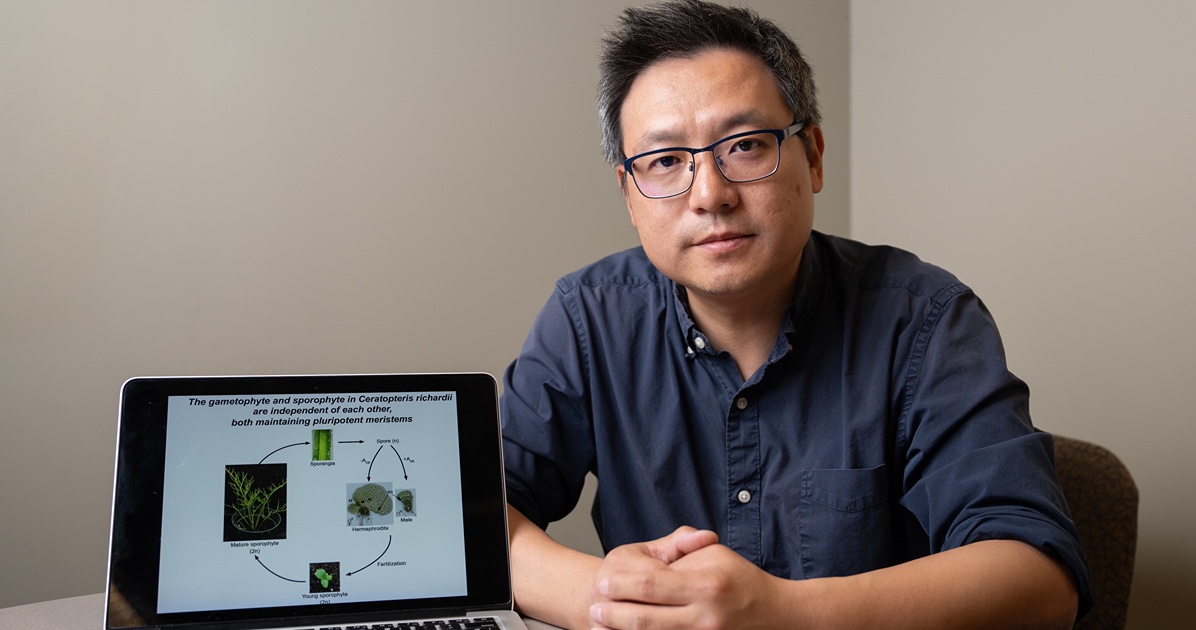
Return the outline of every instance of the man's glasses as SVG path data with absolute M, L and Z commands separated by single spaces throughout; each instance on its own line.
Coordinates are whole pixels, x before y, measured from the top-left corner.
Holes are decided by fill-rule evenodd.
M 796 123 L 787 128 L 755 130 L 731 135 L 703 148 L 674 147 L 654 150 L 630 157 L 623 162 L 624 170 L 631 175 L 638 190 L 647 198 L 658 199 L 676 196 L 687 192 L 694 181 L 696 166 L 696 154 L 711 151 L 718 169 L 728 181 L 740 183 L 764 179 L 775 173 L 779 167 L 781 143 L 787 138 L 798 133 L 804 127 L 804 123 Z

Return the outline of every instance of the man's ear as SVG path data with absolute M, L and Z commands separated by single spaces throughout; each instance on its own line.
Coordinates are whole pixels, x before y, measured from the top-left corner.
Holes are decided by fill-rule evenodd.
M 824 139 L 820 125 L 812 125 L 802 132 L 808 136 L 808 143 L 806 143 L 806 154 L 810 172 L 810 177 L 813 193 L 819 193 L 823 186 L 823 155 L 825 148 Z
M 637 228 L 635 216 L 630 203 L 630 195 L 633 184 L 629 182 L 628 174 L 622 166 L 618 166 L 615 170 L 616 178 L 626 205 L 632 226 Z

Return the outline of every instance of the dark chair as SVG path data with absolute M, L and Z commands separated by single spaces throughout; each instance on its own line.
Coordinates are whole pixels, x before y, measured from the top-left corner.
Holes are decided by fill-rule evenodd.
M 1112 452 L 1098 445 L 1067 437 L 1055 436 L 1056 470 L 1088 561 L 1095 605 L 1083 619 L 1073 627 L 1078 630 L 1121 630 L 1125 629 L 1136 551 L 1138 502 L 1138 490 L 1127 468 Z

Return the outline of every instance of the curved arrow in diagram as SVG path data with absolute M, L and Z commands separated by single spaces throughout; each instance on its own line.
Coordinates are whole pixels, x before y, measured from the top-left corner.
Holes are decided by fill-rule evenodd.
M 377 457 L 384 447 L 385 446 L 379 446 L 379 447 L 372 459 L 371 458 L 369 470 L 367 472 L 367 481 L 371 481 L 372 468 Z M 397 451 L 393 445 L 391 445 L 391 449 L 395 452 L 396 456 L 399 460 L 403 470 L 404 481 L 408 479 L 407 472 L 405 468 L 405 464 L 401 455 Z
M 265 565 L 258 556 L 255 555 L 254 557 L 257 562 L 266 570 L 277 577 L 290 582 L 301 583 L 299 584 L 306 583 L 302 580 L 296 580 L 284 577 L 275 572 Z M 389 542 L 388 545 L 389 548 Z
M 346 573 L 347 577 L 361 572 L 377 563 L 388 551 L 393 541 L 393 536 L 388 536 L 388 541 L 386 546 L 381 554 L 369 563 L 357 570 Z M 264 564 L 259 556 L 255 555 L 254 558 L 261 567 L 273 575 L 283 580 L 300 584 L 305 583 L 303 580 L 297 580 L 285 577 L 277 573 Z
M 404 475 L 404 479 L 407 480 L 408 478 L 407 473 L 405 469 L 405 465 L 402 457 L 392 445 L 391 448 L 395 452 L 396 456 L 399 460 L 403 470 Z
M 388 536 L 388 542 L 386 547 L 382 553 L 376 558 L 372 561 L 360 569 L 356 571 L 348 572 L 345 576 L 351 576 L 355 574 L 363 571 L 378 562 L 386 553 L 389 549 L 393 538 L 393 536 Z
M 279 448 L 275 450 L 268 454 L 259 461 L 259 465 L 261 464 L 268 458 L 275 453 L 284 449 L 296 446 L 305 445 L 310 445 L 312 442 L 301 442 L 287 445 Z

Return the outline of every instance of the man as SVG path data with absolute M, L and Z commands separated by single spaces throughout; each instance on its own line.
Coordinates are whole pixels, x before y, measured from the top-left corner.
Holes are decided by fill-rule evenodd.
M 527 615 L 572 628 L 1068 627 L 1089 602 L 1086 567 L 1052 467 L 1050 437 L 1029 425 L 1026 386 L 1007 371 L 996 327 L 978 298 L 954 277 L 899 250 L 869 246 L 812 232 L 813 194 L 821 189 L 823 142 L 810 69 L 787 35 L 749 11 L 688 0 L 629 10 L 605 42 L 599 103 L 607 152 L 643 247 L 613 255 L 561 280 L 507 374 L 502 404 L 516 604 Z M 600 479 L 594 515 L 607 557 L 593 558 L 554 543 L 542 528 L 573 510 L 587 471 Z

